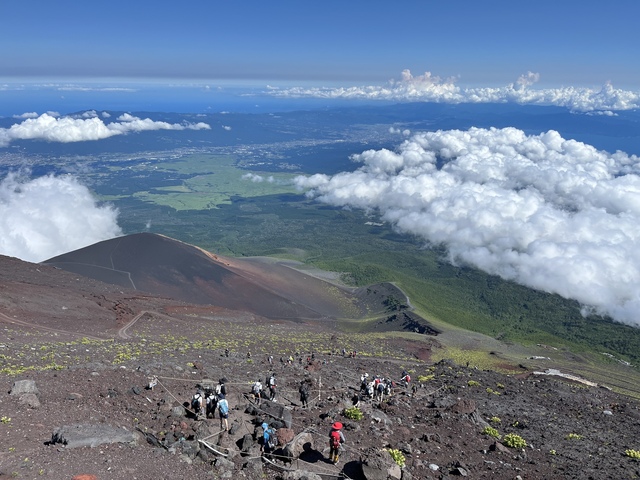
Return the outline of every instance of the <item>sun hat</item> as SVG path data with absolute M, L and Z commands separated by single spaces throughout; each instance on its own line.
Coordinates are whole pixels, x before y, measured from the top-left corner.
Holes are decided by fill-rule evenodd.
M 337 430 L 339 430 L 343 428 L 343 424 L 342 423 L 337 421 L 332 424 L 332 429 Z

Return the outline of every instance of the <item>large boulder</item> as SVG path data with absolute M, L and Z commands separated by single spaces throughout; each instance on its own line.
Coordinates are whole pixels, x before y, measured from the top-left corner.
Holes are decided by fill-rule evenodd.
M 19 399 L 19 403 L 20 403 L 34 409 L 40 407 L 41 405 L 37 395 L 33 393 L 28 393 L 21 395 Z
M 171 416 L 176 417 L 184 417 L 186 414 L 186 410 L 183 406 L 179 405 L 181 406 L 176 406 L 171 409 Z
M 389 426 L 393 425 L 393 421 L 383 412 L 379 410 L 376 410 L 370 413 L 372 420 L 385 426 Z
M 261 410 L 268 415 L 274 419 L 279 420 L 283 422 L 286 428 L 291 428 L 292 422 L 292 415 L 291 411 L 282 405 L 274 402 L 266 401 L 261 404 Z
M 295 459 L 300 457 L 304 452 L 314 449 L 314 441 L 313 437 L 310 433 L 306 432 L 302 432 L 294 437 L 289 443 L 287 443 L 283 449 L 283 455 L 291 459 Z
M 450 407 L 453 412 L 459 414 L 471 414 L 476 411 L 476 404 L 474 400 L 465 398 L 457 399 L 456 403 Z
M 33 394 L 38 395 L 39 393 L 38 389 L 34 380 L 19 380 L 15 381 L 9 395 L 14 395 Z
M 278 440 L 278 445 L 285 445 L 293 440 L 295 436 L 295 431 L 289 428 L 282 428 L 277 430 L 276 435 L 276 436 Z
M 133 433 L 125 429 L 104 424 L 78 424 L 80 425 L 63 426 L 56 429 L 53 433 L 51 443 L 62 443 L 68 448 L 73 448 L 89 446 L 92 447 L 103 444 L 120 443 L 136 443 L 136 437 Z
M 385 450 L 380 450 L 373 448 L 366 450 L 361 461 L 362 476 L 367 480 L 400 480 L 402 476 L 402 472 L 400 468 L 395 462 L 389 453 Z
M 246 457 L 250 449 L 255 443 L 255 442 L 252 435 L 250 434 L 245 434 L 242 439 L 240 443 L 240 449 L 242 453 L 241 454 Z

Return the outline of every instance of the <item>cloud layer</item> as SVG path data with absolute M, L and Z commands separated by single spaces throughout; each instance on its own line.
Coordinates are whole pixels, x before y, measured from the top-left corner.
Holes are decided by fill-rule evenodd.
M 531 86 L 539 81 L 539 74 L 530 72 L 518 78 L 516 82 L 502 87 L 490 88 L 462 88 L 457 86 L 454 78 L 442 79 L 427 72 L 423 75 L 413 76 L 409 70 L 403 70 L 400 80 L 392 80 L 387 86 L 369 86 L 333 88 L 316 87 L 312 88 L 295 87 L 282 89 L 270 86 L 265 93 L 273 96 L 293 98 L 310 97 L 332 99 L 355 99 L 434 102 L 439 103 L 508 103 L 561 106 L 577 112 L 582 112 L 626 110 L 640 108 L 640 92 L 635 92 L 616 89 L 608 84 L 599 89 L 568 87 L 549 89 L 535 89 Z
M 465 131 L 441 131 L 416 134 L 401 144 L 397 151 L 369 150 L 352 157 L 363 165 L 355 171 L 330 176 L 318 174 L 308 177 L 296 176 L 295 183 L 309 195 L 329 204 L 374 210 L 401 232 L 418 235 L 428 243 L 446 245 L 452 262 L 469 265 L 531 287 L 578 300 L 585 308 L 633 325 L 640 325 L 640 228 L 640 158 L 620 152 L 610 154 L 583 143 L 564 139 L 555 130 L 531 137 L 516 128 L 494 129 L 472 129 Z
M 124 113 L 113 122 L 107 123 L 97 116 L 96 112 L 90 111 L 78 117 L 59 117 L 46 113 L 36 117 L 32 112 L 24 115 L 28 118 L 22 122 L 0 130 L 0 147 L 8 146 L 14 140 L 34 139 L 65 143 L 105 139 L 115 135 L 120 135 L 135 132 L 154 130 L 184 130 L 189 129 L 193 130 L 210 129 L 208 124 L 201 122 L 194 124 L 190 123 L 182 124 L 172 124 L 160 121 L 154 121 L 148 118 L 143 119 Z
M 98 206 L 90 191 L 71 176 L 46 176 L 30 180 L 18 178 L 15 174 L 10 174 L 0 182 L 0 254 L 19 258 L 28 261 L 37 262 L 123 234 L 117 223 L 118 211 L 110 206 Z

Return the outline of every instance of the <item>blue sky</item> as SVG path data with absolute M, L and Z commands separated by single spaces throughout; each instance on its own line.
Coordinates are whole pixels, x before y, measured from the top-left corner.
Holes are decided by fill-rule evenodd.
M 638 88 L 640 82 L 638 20 L 640 16 L 640 2 L 629 0 L 599 2 L 538 0 L 534 2 L 502 1 L 393 2 L 363 1 L 194 2 L 136 1 L 84 2 L 61 0 L 4 2 L 0 7 L 0 81 L 125 78 L 149 81 L 169 79 L 222 81 L 241 80 L 293 85 L 311 82 L 321 85 L 381 83 L 397 77 L 406 68 L 417 74 L 428 71 L 443 78 L 456 77 L 459 84 L 481 86 L 503 85 L 530 71 L 540 75 L 539 84 L 553 86 L 597 86 L 611 81 L 617 88 Z

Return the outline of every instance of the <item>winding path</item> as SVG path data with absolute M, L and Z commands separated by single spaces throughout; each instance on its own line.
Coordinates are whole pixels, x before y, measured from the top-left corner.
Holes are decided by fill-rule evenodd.
M 119 337 L 123 339 L 128 339 L 132 338 L 127 334 L 128 329 L 131 327 L 144 315 L 151 312 L 144 310 L 143 310 L 134 317 L 125 325 L 118 330 L 117 335 Z

